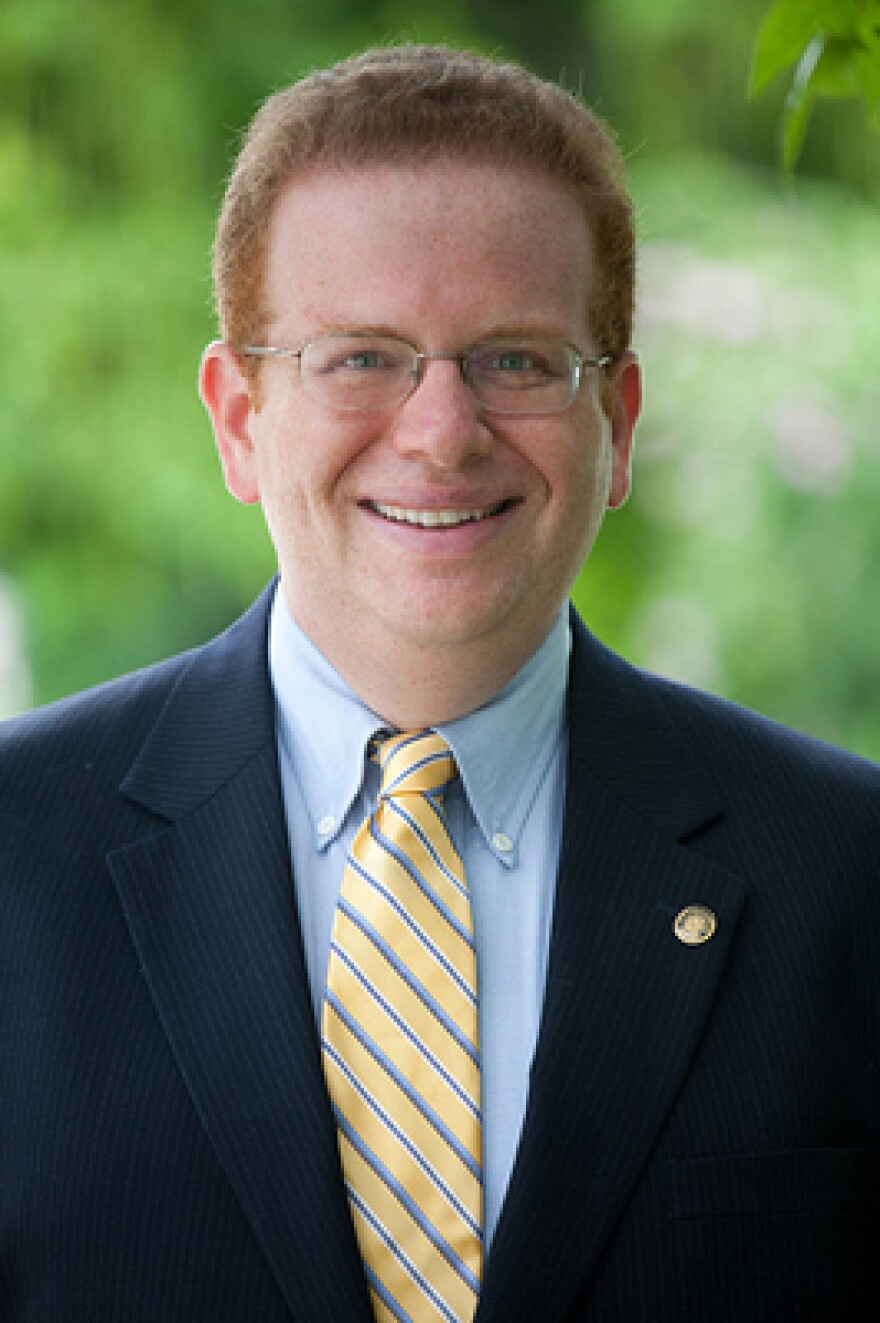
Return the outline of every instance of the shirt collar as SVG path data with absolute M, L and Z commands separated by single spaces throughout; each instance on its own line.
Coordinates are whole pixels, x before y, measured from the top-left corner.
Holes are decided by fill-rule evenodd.
M 269 667 L 276 700 L 279 751 L 296 778 L 312 824 L 316 849 L 323 849 L 338 835 L 363 783 L 367 743 L 383 722 L 355 696 L 351 689 L 293 620 L 279 586 L 272 606 L 269 636 Z
M 491 851 L 508 867 L 517 863 L 519 840 L 528 815 L 564 731 L 565 702 L 571 646 L 571 631 L 567 605 L 560 613 L 544 643 L 501 692 L 485 706 L 439 729 L 452 748 L 472 811 Z
M 467 800 L 488 846 L 502 863 L 511 867 L 517 863 L 519 839 L 537 793 L 562 736 L 571 639 L 567 607 L 561 611 L 544 643 L 501 692 L 480 709 L 439 728 L 455 755 Z M 272 607 L 269 641 L 270 673 L 276 699 L 279 747 L 298 783 L 311 820 L 316 849 L 323 849 L 337 836 L 363 785 L 367 743 L 383 722 L 355 694 L 293 620 L 279 586 Z

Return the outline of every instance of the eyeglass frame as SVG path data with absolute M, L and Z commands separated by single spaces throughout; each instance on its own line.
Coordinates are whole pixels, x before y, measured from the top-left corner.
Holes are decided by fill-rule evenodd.
M 425 364 L 431 361 L 457 362 L 462 380 L 472 393 L 480 409 L 487 413 L 508 417 L 551 416 L 563 413 L 573 405 L 583 382 L 583 368 L 603 369 L 614 361 L 614 355 L 606 354 L 596 357 L 586 357 L 575 345 L 551 337 L 523 336 L 524 341 L 536 344 L 551 344 L 565 349 L 571 357 L 569 380 L 570 398 L 563 406 L 550 409 L 505 409 L 486 404 L 480 399 L 467 375 L 467 359 L 475 350 L 490 345 L 507 343 L 507 337 L 487 337 L 459 351 L 430 353 L 421 351 L 411 342 L 400 336 L 364 330 L 324 332 L 303 343 L 299 349 L 275 346 L 246 345 L 233 347 L 238 354 L 249 357 L 295 359 L 300 361 L 311 346 L 323 340 L 338 339 L 367 339 L 391 341 L 412 351 L 414 364 L 412 386 L 394 402 L 379 406 L 333 404 L 326 406 L 340 412 L 355 413 L 379 413 L 399 407 L 417 391 L 423 380 Z M 328 403 L 311 395 L 320 404 Z M 512 395 L 520 393 L 512 388 Z

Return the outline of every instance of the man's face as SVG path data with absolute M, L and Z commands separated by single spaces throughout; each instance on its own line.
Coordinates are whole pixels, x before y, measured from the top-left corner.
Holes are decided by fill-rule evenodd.
M 602 374 L 590 368 L 571 408 L 553 416 L 501 417 L 480 410 L 454 361 L 429 362 L 419 387 L 404 403 L 379 413 L 335 412 L 304 393 L 296 360 L 264 360 L 259 407 L 247 401 L 234 360 L 203 372 L 203 393 L 214 418 L 228 486 L 240 500 L 261 500 L 279 559 L 282 585 L 293 617 L 354 687 L 364 648 L 388 660 L 425 649 L 444 654 L 450 665 L 495 667 L 501 685 L 543 641 L 592 543 L 606 508 L 626 499 L 632 431 L 638 411 L 638 367 L 628 356 L 603 396 Z M 329 331 L 369 329 L 403 337 L 424 352 L 458 351 L 487 338 L 511 333 L 563 339 L 591 358 L 605 349 L 592 341 L 586 316 L 593 283 L 588 225 L 573 195 L 539 175 L 484 163 L 445 162 L 316 171 L 283 193 L 271 226 L 267 272 L 268 344 L 295 348 Z

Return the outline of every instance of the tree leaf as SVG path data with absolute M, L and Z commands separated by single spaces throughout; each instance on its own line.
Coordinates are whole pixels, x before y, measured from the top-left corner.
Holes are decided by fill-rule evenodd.
M 748 97 L 753 97 L 767 87 L 779 73 L 800 60 L 812 40 L 818 36 L 831 36 L 846 42 L 855 42 L 867 47 L 880 42 L 880 0 L 777 0 L 762 22 L 755 43 L 748 87 Z
M 868 49 L 875 49 L 880 48 L 880 0 L 864 0 L 862 16 L 859 26 L 859 31 L 862 41 Z
M 826 42 L 810 78 L 811 88 L 814 93 L 821 96 L 844 99 L 859 95 L 858 58 L 864 51 L 859 40 L 830 38 Z
M 816 95 L 814 76 L 825 52 L 826 42 L 823 36 L 814 36 L 801 57 L 784 108 L 782 126 L 782 161 L 785 172 L 790 175 L 793 171 L 799 158 Z
M 870 125 L 875 132 L 880 132 L 880 41 L 877 47 L 869 52 L 864 50 L 855 58 L 855 77 L 857 90 L 865 109 Z
M 815 6 L 810 0 L 779 0 L 767 13 L 758 31 L 754 49 L 747 94 L 752 98 L 767 87 L 777 75 L 797 61 L 816 33 L 817 29 Z

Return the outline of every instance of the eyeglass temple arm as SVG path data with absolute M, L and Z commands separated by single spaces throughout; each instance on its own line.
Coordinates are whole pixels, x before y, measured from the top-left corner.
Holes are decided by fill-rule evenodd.
M 235 347 L 237 353 L 247 356 L 291 358 L 301 358 L 303 351 L 280 347 L 245 345 Z

